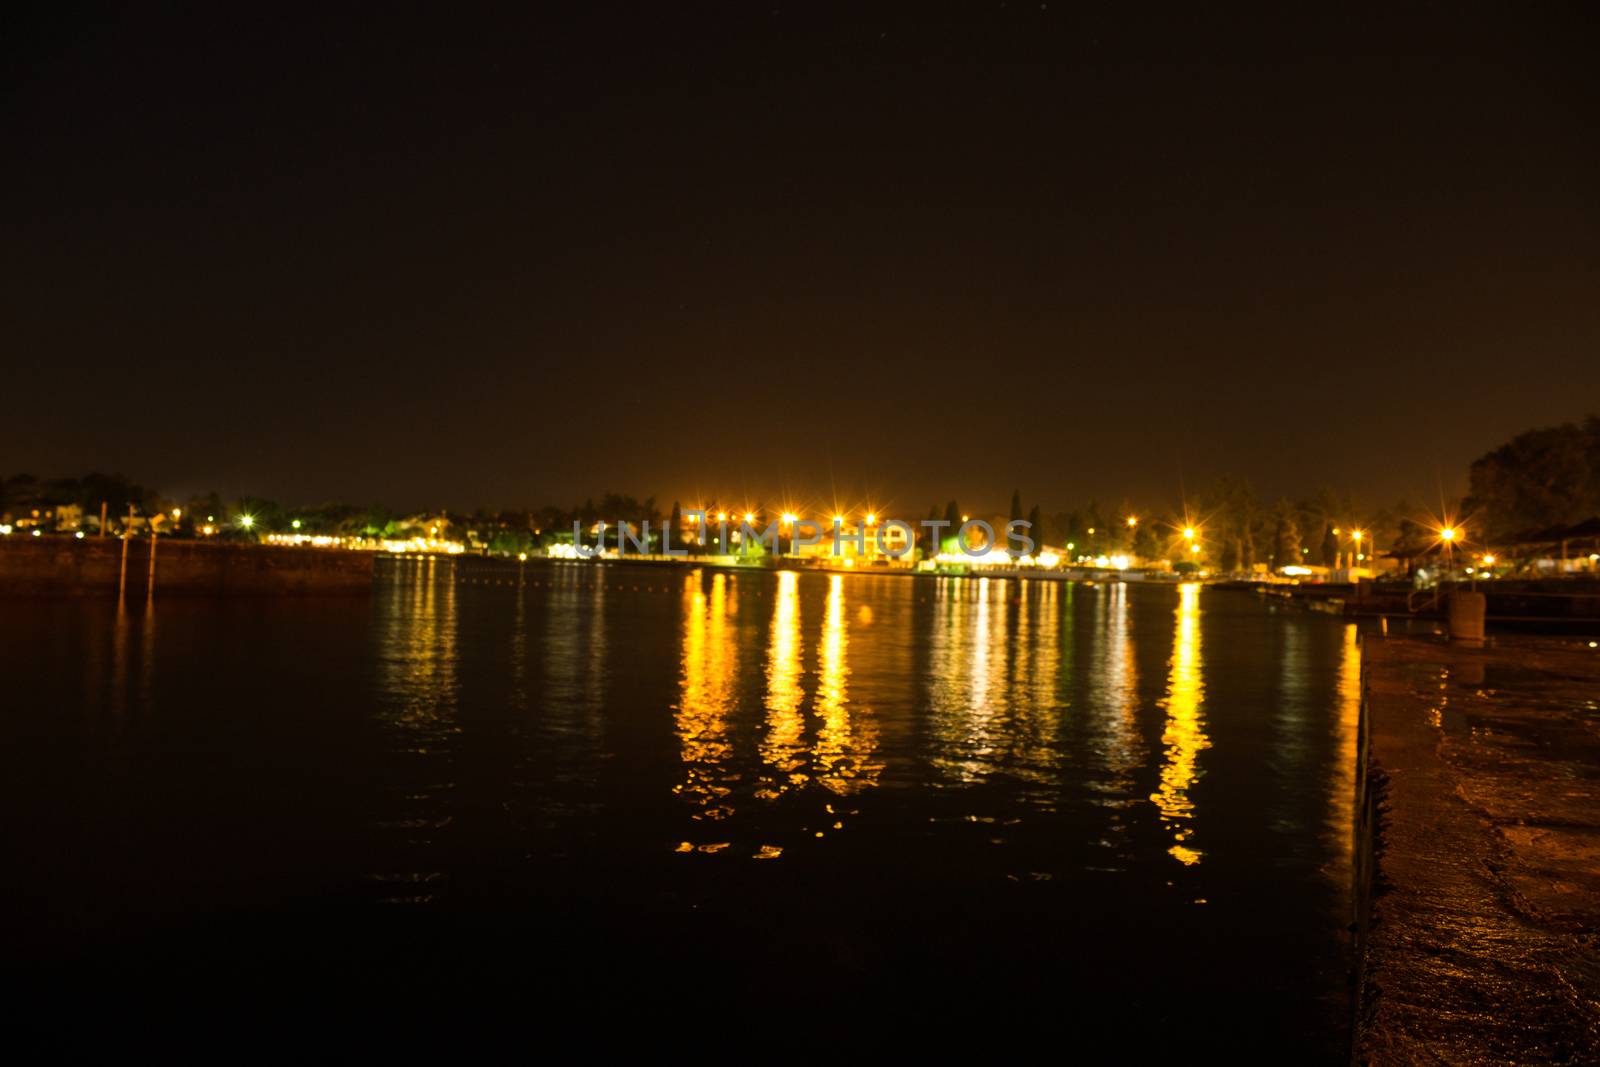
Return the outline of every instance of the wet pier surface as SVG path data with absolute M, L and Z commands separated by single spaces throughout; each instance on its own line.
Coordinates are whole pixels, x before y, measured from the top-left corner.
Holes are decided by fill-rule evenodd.
M 1488 649 L 1470 650 L 1423 638 L 1371 638 L 1364 649 L 1369 776 L 1379 815 L 1364 977 L 1361 1059 L 1375 1063 L 1600 1062 L 1600 652 L 1586 640 L 1499 638 Z

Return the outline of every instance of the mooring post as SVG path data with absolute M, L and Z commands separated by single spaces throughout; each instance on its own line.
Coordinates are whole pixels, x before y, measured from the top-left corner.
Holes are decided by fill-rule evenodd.
M 128 548 L 128 532 L 125 528 L 122 535 L 122 541 L 121 560 L 119 578 L 119 603 L 124 598 L 126 585 Z
M 1451 641 L 1469 648 L 1482 648 L 1485 640 L 1486 594 L 1474 591 L 1462 591 L 1457 589 L 1450 594 L 1448 605 L 1448 633 Z
M 125 595 L 129 546 L 129 537 L 131 530 L 131 521 L 133 514 L 133 506 L 130 502 L 128 506 L 128 514 L 122 534 L 122 547 L 119 577 L 119 603 L 123 600 Z
M 147 581 L 147 599 L 152 598 L 153 594 L 156 569 L 156 551 L 158 536 L 152 525 L 150 541 L 149 562 Z

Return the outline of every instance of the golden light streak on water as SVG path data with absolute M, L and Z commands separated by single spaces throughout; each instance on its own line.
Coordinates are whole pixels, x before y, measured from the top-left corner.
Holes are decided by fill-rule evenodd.
M 820 650 L 820 682 L 815 709 L 821 721 L 815 749 L 815 772 L 818 782 L 833 792 L 846 796 L 875 785 L 882 770 L 882 763 L 875 759 L 876 733 L 869 715 L 859 708 L 854 715 L 849 706 L 848 626 L 846 613 L 843 576 L 830 576 Z
M 1126 582 L 1103 585 L 1094 590 L 1093 639 L 1088 675 L 1091 685 L 1086 711 L 1090 718 L 1091 753 L 1100 772 L 1086 783 L 1101 797 L 1095 803 L 1112 810 L 1105 843 L 1112 847 L 1126 847 L 1130 829 L 1125 812 L 1144 801 L 1137 791 L 1135 773 L 1143 764 L 1146 755 L 1138 724 L 1141 711 L 1137 657 Z
M 1355 810 L 1355 781 L 1361 700 L 1361 662 L 1359 630 L 1355 623 L 1345 625 L 1335 700 L 1335 757 L 1331 765 L 1336 769 L 1329 777 L 1329 818 L 1327 830 L 1335 859 L 1334 874 L 1342 886 L 1349 880 L 1353 858 Z
M 767 652 L 766 732 L 760 743 L 761 758 L 768 769 L 765 785 L 755 794 L 763 799 L 773 799 L 792 788 L 802 787 L 806 783 L 803 704 L 805 692 L 800 680 L 802 672 L 800 660 L 798 574 L 791 570 L 778 573 L 772 627 Z
M 683 644 L 679 701 L 674 714 L 685 778 L 673 791 L 701 809 L 694 817 L 720 819 L 732 813 L 722 802 L 731 792 L 732 750 L 728 727 L 736 696 L 736 640 L 730 620 L 730 595 L 726 575 L 713 575 L 709 597 L 703 590 L 699 571 L 685 578 L 683 598 Z
M 1204 853 L 1189 843 L 1194 835 L 1195 806 L 1188 792 L 1199 777 L 1198 754 L 1211 745 L 1205 732 L 1202 711 L 1204 688 L 1201 663 L 1200 587 L 1196 582 L 1180 585 L 1180 599 L 1176 614 L 1175 638 L 1165 703 L 1166 722 L 1162 737 L 1164 760 L 1160 776 L 1160 789 L 1149 798 L 1157 805 L 1162 822 L 1171 824 L 1174 842 L 1167 851 L 1183 865 L 1199 864 Z

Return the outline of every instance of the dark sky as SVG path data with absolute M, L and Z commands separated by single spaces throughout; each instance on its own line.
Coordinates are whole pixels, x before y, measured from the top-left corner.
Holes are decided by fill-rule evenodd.
M 1198 4 L 1179 19 L 1093 13 L 1056 3 L 957 5 L 889 15 L 803 4 L 542 5 L 513 17 L 370 6 L 345 16 L 272 4 L 49 15 L 7 30 L 4 47 L 4 378 L 0 473 L 117 470 L 176 493 L 213 488 L 307 502 L 339 498 L 408 507 L 569 503 L 610 490 L 670 498 L 871 502 L 918 517 L 936 500 L 1000 510 L 1015 486 L 1050 509 L 1126 499 L 1148 508 L 1234 472 L 1271 497 L 1333 483 L 1382 504 L 1460 487 L 1468 461 L 1517 431 L 1600 409 L 1600 89 L 1594 20 L 1579 9 L 1440 5 L 1314 20 L 1227 19 Z

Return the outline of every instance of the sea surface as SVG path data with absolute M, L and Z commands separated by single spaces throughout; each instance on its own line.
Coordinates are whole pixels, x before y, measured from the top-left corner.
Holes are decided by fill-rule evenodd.
M 7 602 L 0 614 L 0 801 L 5 802 L 3 924 L 36 1018 L 276 1020 L 436 1022 L 476 1018 L 621 1042 L 800 1041 L 1014 1052 L 1040 1040 L 1079 1050 L 1104 1037 L 1130 1056 L 1185 1057 L 1211 1049 L 1328 1063 L 1347 1057 L 1353 776 L 1359 705 L 1359 634 L 1352 624 L 1193 584 L 1087 584 L 546 563 L 494 567 L 445 560 L 384 560 L 371 598 Z

